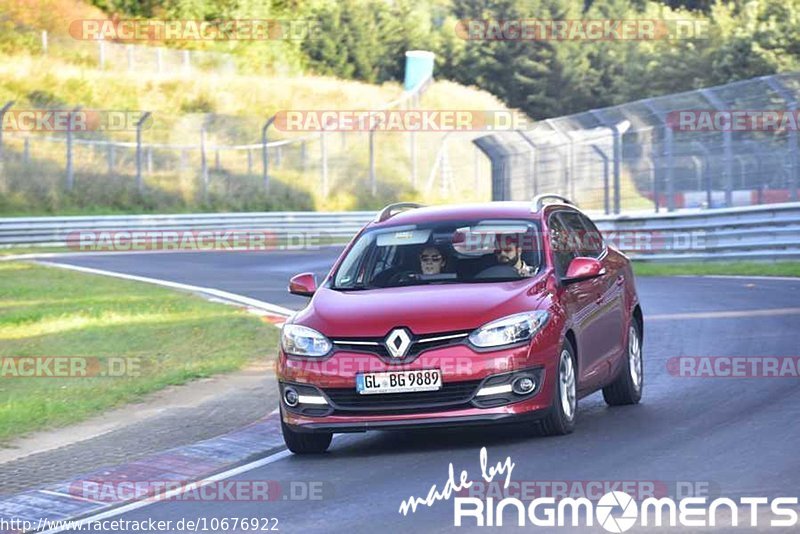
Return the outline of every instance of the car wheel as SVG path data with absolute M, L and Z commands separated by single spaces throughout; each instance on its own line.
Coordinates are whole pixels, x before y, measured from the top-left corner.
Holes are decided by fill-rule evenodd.
M 613 406 L 637 404 L 641 399 L 644 382 L 644 372 L 642 350 L 642 343 L 641 328 L 635 320 L 630 325 L 628 333 L 627 354 L 618 377 L 609 385 L 603 388 L 603 396 L 608 405 Z
M 560 352 L 558 360 L 556 381 L 551 409 L 547 416 L 540 421 L 540 428 L 543 434 L 549 436 L 570 434 L 574 429 L 577 406 L 577 382 L 574 349 L 569 340 L 565 340 L 564 344 Z
M 325 452 L 328 448 L 332 440 L 332 433 L 303 433 L 294 431 L 281 420 L 282 432 L 285 444 L 290 451 L 296 454 L 319 454 Z

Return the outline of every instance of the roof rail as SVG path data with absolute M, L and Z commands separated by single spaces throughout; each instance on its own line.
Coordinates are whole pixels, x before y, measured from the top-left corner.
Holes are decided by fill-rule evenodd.
M 396 214 L 402 211 L 424 207 L 424 205 L 411 202 L 401 202 L 388 205 L 381 210 L 374 220 L 374 222 L 384 222 Z
M 533 212 L 537 212 L 542 209 L 545 204 L 545 199 L 554 199 L 562 203 L 567 205 L 576 206 L 576 204 L 565 197 L 560 195 L 554 194 L 541 194 L 534 197 L 532 201 L 531 210 Z

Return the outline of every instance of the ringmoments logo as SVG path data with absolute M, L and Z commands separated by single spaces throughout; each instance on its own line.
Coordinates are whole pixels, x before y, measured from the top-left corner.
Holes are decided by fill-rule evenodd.
M 742 497 L 736 500 L 724 497 L 711 498 L 698 492 L 680 498 L 662 497 L 658 495 L 635 498 L 626 491 L 612 489 L 594 500 L 587 497 L 556 497 L 551 494 L 523 500 L 514 496 L 501 497 L 474 496 L 474 486 L 481 485 L 480 495 L 487 486 L 498 485 L 504 494 L 512 487 L 512 475 L 516 465 L 510 457 L 490 464 L 487 448 L 483 447 L 479 454 L 480 477 L 472 478 L 466 468 L 457 473 L 451 462 L 448 467 L 448 476 L 444 483 L 431 485 L 425 497 L 411 496 L 401 502 L 398 511 L 401 515 L 415 514 L 421 507 L 431 507 L 442 501 L 453 500 L 453 524 L 457 527 L 527 526 L 540 527 L 590 527 L 598 525 L 608 532 L 617 533 L 625 532 L 637 525 L 675 528 L 680 529 L 724 526 L 739 527 L 796 527 L 798 523 L 798 497 Z M 634 481 L 607 481 L 627 488 L 633 482 L 635 488 L 641 487 Z M 583 490 L 597 485 L 589 481 L 584 481 L 576 485 Z M 657 486 L 654 482 L 644 494 L 655 491 Z M 696 489 L 707 489 L 707 485 L 696 485 Z
M 675 528 L 685 531 L 687 527 L 696 528 L 725 526 L 749 528 L 758 527 L 796 527 L 798 523 L 797 497 L 781 497 L 770 500 L 764 497 L 743 497 L 737 500 L 723 497 L 710 500 L 706 497 L 690 497 L 677 500 L 670 498 L 648 498 L 638 502 L 626 492 L 612 491 L 602 496 L 596 503 L 586 498 L 565 498 L 557 500 L 552 497 L 537 498 L 527 502 L 511 497 L 498 500 L 491 498 L 455 497 L 454 502 L 454 526 L 480 527 L 491 526 L 577 527 L 598 525 L 608 532 L 619 533 L 626 532 L 636 525 Z

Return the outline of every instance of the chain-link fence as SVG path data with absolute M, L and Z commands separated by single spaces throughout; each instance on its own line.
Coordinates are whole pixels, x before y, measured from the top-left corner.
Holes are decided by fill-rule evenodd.
M 29 32 L 26 47 L 30 53 L 61 58 L 75 64 L 89 66 L 103 70 L 125 71 L 135 73 L 147 72 L 151 73 L 189 76 L 199 71 L 221 75 L 235 74 L 237 70 L 235 58 L 230 54 L 209 50 L 176 49 L 163 46 L 122 43 L 109 40 L 84 40 L 52 34 L 44 30 L 40 32 Z
M 584 207 L 612 213 L 635 210 L 670 210 L 701 207 L 715 208 L 798 200 L 799 177 L 797 100 L 800 95 L 800 72 L 753 79 L 706 89 L 642 100 L 617 106 L 542 121 L 529 130 L 497 133 L 477 139 L 476 144 L 492 159 L 492 190 L 494 200 L 527 200 L 538 192 L 556 192 L 574 198 Z
M 133 197 L 145 197 L 155 211 L 207 205 L 211 208 L 238 210 L 371 209 L 400 198 L 433 202 L 452 200 L 487 200 L 490 196 L 490 164 L 471 141 L 478 132 L 404 131 L 287 131 L 277 129 L 266 116 L 243 117 L 214 114 L 180 114 L 163 121 L 140 112 L 74 109 L 22 110 L 9 101 L 0 119 L 8 128 L 0 133 L 0 199 L 27 198 L 31 204 L 41 205 L 66 194 L 77 200 L 72 204 L 113 208 Z M 384 107 L 399 110 L 414 109 L 420 105 L 424 86 L 414 91 L 407 91 Z M 62 128 L 70 120 L 88 122 L 96 128 Z M 44 127 L 28 131 L 23 127 L 33 120 L 43 120 Z

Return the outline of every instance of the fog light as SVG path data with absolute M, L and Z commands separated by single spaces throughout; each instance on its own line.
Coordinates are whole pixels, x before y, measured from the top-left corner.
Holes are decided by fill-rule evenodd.
M 308 395 L 299 395 L 299 404 L 307 404 L 326 405 L 327 403 L 324 397 L 320 396 Z
M 477 397 L 492 395 L 496 395 L 510 392 L 512 389 L 511 385 L 507 384 L 502 385 L 483 387 L 476 394 Z
M 284 390 L 284 401 L 287 406 L 293 407 L 297 405 L 299 401 L 299 396 L 297 392 L 294 388 L 290 387 L 286 387 Z
M 534 379 L 530 377 L 520 377 L 513 381 L 512 388 L 515 394 L 523 395 L 527 394 L 533 391 L 536 387 L 536 383 Z

